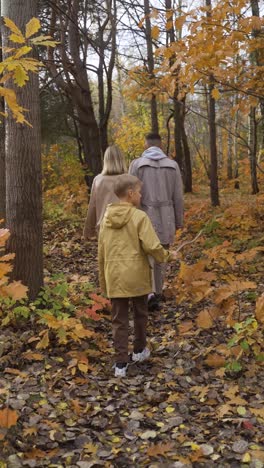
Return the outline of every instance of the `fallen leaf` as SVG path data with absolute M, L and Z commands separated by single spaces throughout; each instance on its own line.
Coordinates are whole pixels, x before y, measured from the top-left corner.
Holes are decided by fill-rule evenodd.
M 166 454 L 167 452 L 171 451 L 174 445 L 172 442 L 167 442 L 169 443 L 161 443 L 154 445 L 150 446 L 147 450 L 147 455 L 151 457 L 155 457 L 160 455 L 162 456 Z
M 18 413 L 16 411 L 9 408 L 5 408 L 0 410 L 0 427 L 3 428 L 9 428 L 15 425 L 16 425 L 17 421 L 19 417 Z
M 155 438 L 157 436 L 157 432 L 153 430 L 148 430 L 140 434 L 140 438 L 144 440 L 146 440 L 150 438 Z
M 216 368 L 221 367 L 222 367 L 225 365 L 225 361 L 226 362 L 224 357 L 219 355 L 215 353 L 211 353 L 213 354 L 209 354 L 205 360 L 205 363 L 210 367 Z

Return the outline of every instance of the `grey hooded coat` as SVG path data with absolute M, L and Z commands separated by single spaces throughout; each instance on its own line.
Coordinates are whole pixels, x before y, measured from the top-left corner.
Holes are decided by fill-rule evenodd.
M 147 213 L 162 244 L 171 244 L 174 239 L 176 229 L 183 227 L 183 188 L 181 175 L 179 167 L 177 163 L 166 156 L 160 148 L 152 146 L 145 151 L 140 158 L 133 160 L 129 169 L 129 173 L 139 178 L 143 182 L 141 205 L 142 209 Z

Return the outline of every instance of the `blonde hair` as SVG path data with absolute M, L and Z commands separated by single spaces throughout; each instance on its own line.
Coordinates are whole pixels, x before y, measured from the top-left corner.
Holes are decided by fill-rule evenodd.
M 137 186 L 141 187 L 142 183 L 138 178 L 132 175 L 128 174 L 123 174 L 119 176 L 118 176 L 114 185 L 114 191 L 115 195 L 119 198 L 125 197 L 126 196 L 128 191 L 131 190 L 135 190 Z
M 118 146 L 114 145 L 112 145 L 107 148 L 104 154 L 104 159 L 103 166 L 102 175 L 117 175 L 122 174 L 127 172 L 126 162 L 122 153 Z

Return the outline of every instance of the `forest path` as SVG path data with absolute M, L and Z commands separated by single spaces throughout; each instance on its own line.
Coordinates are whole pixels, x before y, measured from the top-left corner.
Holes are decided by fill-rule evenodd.
M 22 466 L 37 467 L 74 467 L 87 468 L 100 466 L 122 468 L 147 466 L 152 468 L 209 467 L 262 467 L 264 460 L 264 433 L 263 429 L 264 413 L 264 368 L 251 365 L 238 375 L 225 375 L 221 359 L 221 352 L 232 330 L 216 325 L 208 330 L 192 329 L 191 324 L 196 313 L 195 309 L 177 305 L 175 300 L 169 292 L 162 311 L 150 313 L 149 322 L 149 344 L 152 355 L 148 362 L 129 366 L 127 379 L 117 379 L 113 377 L 113 356 L 110 314 L 105 312 L 104 317 L 93 325 L 93 329 L 100 335 L 99 348 L 89 348 L 89 343 L 64 347 L 55 345 L 41 351 L 41 358 L 23 359 L 23 354 L 35 335 L 34 329 L 2 330 L 0 338 L 5 350 L 1 357 L 0 399 L 10 410 L 8 417 L 12 419 L 12 410 L 19 416 L 17 423 L 8 430 L 0 430 L 0 466 L 14 468 Z M 63 273 L 69 281 L 88 281 L 97 285 L 96 243 L 84 244 L 81 240 L 81 228 L 61 228 L 49 229 L 46 235 L 46 275 Z M 88 355 L 91 369 L 88 373 L 72 372 L 72 356 L 67 355 L 72 351 Z M 220 361 L 211 363 L 207 358 L 211 351 L 217 350 Z M 168 268 L 168 279 L 173 278 L 175 265 Z

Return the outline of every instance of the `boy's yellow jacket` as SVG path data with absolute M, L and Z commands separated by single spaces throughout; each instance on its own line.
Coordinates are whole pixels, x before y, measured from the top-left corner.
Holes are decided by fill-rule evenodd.
M 140 296 L 152 292 L 151 271 L 147 256 L 150 255 L 159 263 L 165 262 L 170 260 L 170 253 L 163 248 L 155 232 L 150 220 L 146 214 L 129 203 L 109 204 L 100 228 L 98 249 L 99 269 L 99 279 L 102 292 L 106 294 L 108 298 L 132 297 Z

